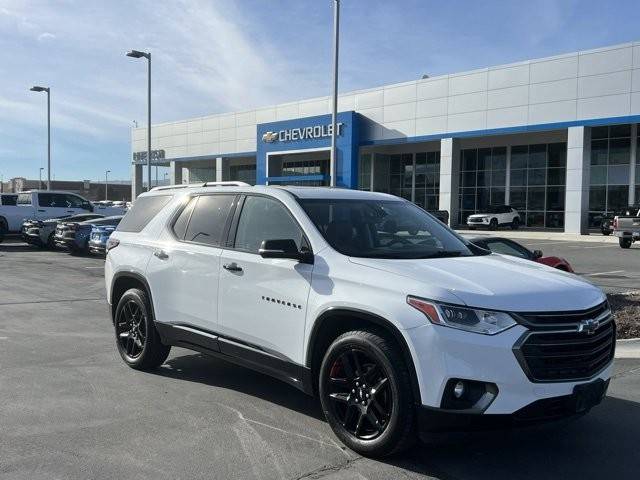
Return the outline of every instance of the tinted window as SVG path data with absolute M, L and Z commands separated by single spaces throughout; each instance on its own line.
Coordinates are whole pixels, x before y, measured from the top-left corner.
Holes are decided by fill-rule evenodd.
M 120 223 L 117 230 L 125 232 L 140 232 L 157 214 L 169 201 L 173 197 L 170 195 L 156 195 L 154 196 L 141 197 L 135 200 L 135 201 Z
M 201 243 L 216 246 L 220 246 L 231 207 L 236 195 L 203 195 L 198 198 L 193 210 L 184 239 L 185 241 Z
M 489 240 L 484 243 L 488 249 L 494 253 L 506 255 L 514 256 L 527 259 L 530 258 L 529 252 L 523 247 L 512 242 L 504 240 Z
M 65 194 L 43 193 L 38 193 L 38 203 L 40 207 L 47 207 L 51 208 L 58 207 L 65 207 L 67 206 Z
M 303 233 L 285 207 L 277 201 L 267 197 L 249 196 L 245 201 L 238 224 L 235 242 L 235 248 L 257 253 L 263 240 L 286 239 L 293 239 L 300 250 L 303 239 Z
M 17 202 L 17 196 L 4 195 L 6 196 L 2 196 L 0 203 L 0 204 L 8 206 L 16 206 Z
M 82 198 L 75 195 L 67 194 L 66 193 L 65 198 L 66 206 L 70 208 L 82 208 L 83 204 L 83 200 Z
M 192 212 L 196 202 L 197 202 L 197 198 L 192 198 L 187 205 L 182 211 L 175 222 L 173 226 L 173 230 L 177 238 L 182 240 L 185 236 L 187 226 Z

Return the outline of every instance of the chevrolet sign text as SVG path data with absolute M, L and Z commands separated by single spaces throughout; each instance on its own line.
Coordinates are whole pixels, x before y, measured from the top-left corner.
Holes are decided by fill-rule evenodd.
M 305 140 L 317 139 L 329 137 L 332 135 L 332 124 L 321 125 L 299 128 L 286 129 L 275 132 L 270 131 L 263 134 L 262 139 L 265 142 L 271 143 L 277 141 L 283 142 Z M 337 123 L 337 130 L 336 135 L 338 136 L 342 135 L 343 123 Z

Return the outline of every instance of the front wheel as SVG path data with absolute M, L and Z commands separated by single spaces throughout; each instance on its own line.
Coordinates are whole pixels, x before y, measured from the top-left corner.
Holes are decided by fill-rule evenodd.
M 619 244 L 621 248 L 626 249 L 630 248 L 632 244 L 632 240 L 630 239 L 623 238 L 619 238 Z
M 498 222 L 499 221 L 495 218 L 492 218 L 489 224 L 489 229 L 492 230 L 497 230 L 499 225 Z
M 171 347 L 162 344 L 158 333 L 155 327 L 149 300 L 147 294 L 139 289 L 132 288 L 125 292 L 118 303 L 115 316 L 115 332 L 117 348 L 123 360 L 132 368 L 140 370 L 151 370 L 161 365 L 168 357 Z
M 319 379 L 319 391 L 323 411 L 330 426 L 343 443 L 356 452 L 368 456 L 384 456 L 399 452 L 409 447 L 415 439 L 415 409 L 408 368 L 395 343 L 380 335 L 367 331 L 351 331 L 339 336 L 328 349 L 321 364 Z

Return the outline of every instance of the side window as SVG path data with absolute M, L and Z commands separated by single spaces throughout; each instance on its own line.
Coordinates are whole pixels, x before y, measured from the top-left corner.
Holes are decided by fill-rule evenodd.
M 40 207 L 56 207 L 55 203 L 54 194 L 46 193 L 39 193 L 38 196 L 38 203 Z
M 487 245 L 488 249 L 494 253 L 513 256 L 528 259 L 529 257 L 528 253 L 522 248 L 516 245 L 509 242 L 501 241 L 487 241 Z
M 83 204 L 83 200 L 79 197 L 75 195 L 68 194 L 66 195 L 65 196 L 66 206 L 69 208 L 82 208 Z
M 263 240 L 286 239 L 293 239 L 300 250 L 303 239 L 303 233 L 288 211 L 281 203 L 268 197 L 248 196 L 245 201 L 238 224 L 235 240 L 235 248 L 257 253 Z
M 173 195 L 154 195 L 141 197 L 135 200 L 132 206 L 125 215 L 119 225 L 117 230 L 123 232 L 140 232 L 160 211 L 171 199 Z
M 214 246 L 220 246 L 222 242 L 222 238 L 232 205 L 236 195 L 202 195 L 196 199 L 195 205 L 188 225 L 184 239 L 184 241 L 202 243 Z
M 196 202 L 197 202 L 197 198 L 191 198 L 187 205 L 185 206 L 173 225 L 173 229 L 174 233 L 178 239 L 183 240 L 185 236 L 188 223 L 192 212 Z

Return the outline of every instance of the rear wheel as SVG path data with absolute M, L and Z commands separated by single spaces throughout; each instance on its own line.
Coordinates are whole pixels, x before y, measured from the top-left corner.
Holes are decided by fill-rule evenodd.
M 498 221 L 496 218 L 492 218 L 489 224 L 489 229 L 492 230 L 497 230 L 498 228 Z
M 117 348 L 123 360 L 132 368 L 140 370 L 151 370 L 161 365 L 166 359 L 169 354 L 171 347 L 162 344 L 155 326 L 148 297 L 144 291 L 134 288 L 125 292 L 118 303 L 115 316 L 115 331 Z
M 328 422 L 335 433 L 346 446 L 363 455 L 380 456 L 392 454 L 408 448 L 415 439 L 415 410 L 408 369 L 395 343 L 375 333 L 364 331 L 350 331 L 338 337 L 327 350 L 320 369 L 319 390 L 323 410 Z
M 632 240 L 630 239 L 623 238 L 619 238 L 619 244 L 621 248 L 626 249 L 630 248 L 632 244 Z
M 517 217 L 515 218 L 514 218 L 511 225 L 511 229 L 515 230 L 519 228 L 520 224 L 520 221 L 518 217 Z

